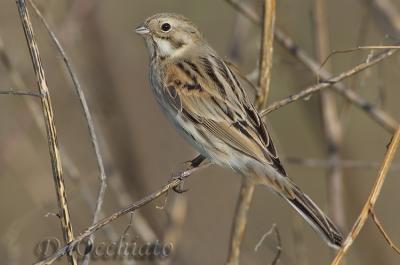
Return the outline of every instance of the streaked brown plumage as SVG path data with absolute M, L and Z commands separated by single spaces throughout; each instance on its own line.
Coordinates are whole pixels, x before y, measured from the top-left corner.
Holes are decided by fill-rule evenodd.
M 332 247 L 341 247 L 342 236 L 332 223 L 314 203 L 288 178 L 275 149 L 264 123 L 253 105 L 248 99 L 242 87 L 245 82 L 238 73 L 222 60 L 203 38 L 197 28 L 188 19 L 176 14 L 163 13 L 148 18 L 142 26 L 135 31 L 145 38 L 150 55 L 150 78 L 152 87 L 156 97 L 167 116 L 191 144 L 205 157 L 214 163 L 225 167 L 229 167 L 246 177 L 252 178 L 256 183 L 265 185 L 289 202 Z

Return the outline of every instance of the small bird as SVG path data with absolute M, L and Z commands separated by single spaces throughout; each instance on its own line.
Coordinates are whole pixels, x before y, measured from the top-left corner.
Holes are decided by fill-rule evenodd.
M 193 23 L 183 16 L 169 13 L 161 13 L 150 17 L 140 26 L 136 28 L 136 32 L 144 37 L 150 56 L 150 82 L 156 98 L 166 116 L 183 135 L 200 153 L 203 157 L 209 159 L 212 163 L 229 168 L 240 174 L 268 187 L 276 194 L 282 197 L 304 217 L 316 232 L 333 248 L 340 248 L 343 239 L 341 234 L 335 226 L 307 195 L 302 192 L 287 175 L 280 161 L 264 122 L 243 89 L 245 81 L 243 77 L 236 68 L 227 63 L 213 50 Z

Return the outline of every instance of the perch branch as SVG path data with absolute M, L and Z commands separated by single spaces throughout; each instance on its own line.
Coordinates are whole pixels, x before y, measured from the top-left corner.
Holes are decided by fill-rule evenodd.
M 56 191 L 59 209 L 60 210 L 59 214 L 61 221 L 62 229 L 65 242 L 68 243 L 75 239 L 74 238 L 73 231 L 68 206 L 65 188 L 60 154 L 54 118 L 54 114 L 49 92 L 44 71 L 42 65 L 38 48 L 35 38 L 29 14 L 26 7 L 25 0 L 17 0 L 16 2 L 30 53 L 34 70 L 36 77 L 40 94 L 44 96 L 41 97 L 42 108 L 46 126 L 52 169 Z M 69 263 L 74 265 L 77 264 L 76 257 L 73 253 L 68 256 Z
M 45 27 L 53 42 L 57 48 L 62 57 L 69 74 L 72 80 L 75 90 L 80 102 L 86 120 L 91 141 L 96 157 L 97 166 L 100 173 L 100 186 L 99 190 L 94 214 L 92 224 L 94 224 L 98 221 L 100 216 L 106 190 L 107 185 L 106 181 L 107 177 L 102 156 L 98 139 L 96 132 L 94 123 L 92 115 L 87 102 L 86 98 L 71 61 L 69 57 L 66 53 L 54 32 L 51 30 L 50 26 L 33 1 L 31 0 L 29 2 L 42 23 Z M 90 255 L 85 255 L 84 264 L 86 265 L 89 263 L 89 259 Z M 95 239 L 94 234 L 90 237 L 89 242 L 93 244 Z
M 366 202 L 365 203 L 363 208 L 352 229 L 346 239 L 341 248 L 332 262 L 331 265 L 337 265 L 341 264 L 344 257 L 347 252 L 361 231 L 366 221 L 372 208 L 372 211 L 377 200 L 386 177 L 394 157 L 400 141 L 400 128 L 399 126 L 393 137 L 386 153 L 377 177 L 373 187 Z
M 59 258 L 69 253 L 83 240 L 87 238 L 92 234 L 113 221 L 144 206 L 165 194 L 170 190 L 178 186 L 182 183 L 184 179 L 188 178 L 190 175 L 199 170 L 210 166 L 210 163 L 204 163 L 199 166 L 194 168 L 190 168 L 177 174 L 170 182 L 155 192 L 130 205 L 111 215 L 101 220 L 95 224 L 90 226 L 86 230 L 81 233 L 72 241 L 65 246 L 59 249 L 52 255 L 42 261 L 35 264 L 36 265 L 46 265 L 51 264 Z

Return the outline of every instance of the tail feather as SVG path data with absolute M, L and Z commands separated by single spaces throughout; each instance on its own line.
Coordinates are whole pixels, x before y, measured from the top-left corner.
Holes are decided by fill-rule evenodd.
M 312 227 L 315 231 L 319 233 L 324 240 L 328 243 L 328 245 L 336 249 L 341 248 L 343 241 L 343 237 L 341 233 L 327 216 L 320 210 L 316 204 L 293 183 L 290 181 L 292 193 L 294 197 L 290 196 L 290 197 L 282 195 L 289 203 L 292 206 L 299 212 Z

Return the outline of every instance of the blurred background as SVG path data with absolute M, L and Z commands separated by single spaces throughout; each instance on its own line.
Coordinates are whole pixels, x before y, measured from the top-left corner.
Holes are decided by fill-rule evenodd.
M 172 174 L 184 168 L 184 162 L 195 157 L 196 153 L 167 122 L 153 97 L 148 80 L 148 55 L 143 41 L 133 30 L 149 16 L 159 12 L 181 13 L 196 23 L 211 45 L 223 56 L 237 65 L 245 75 L 252 73 L 258 64 L 260 44 L 260 28 L 241 15 L 224 0 L 185 1 L 181 0 L 155 1 L 133 0 L 78 0 L 62 1 L 36 0 L 37 4 L 71 58 L 93 113 L 108 176 L 103 211 L 104 217 L 158 189 L 168 181 Z M 56 237 L 63 243 L 59 220 L 53 215 L 58 209 L 42 120 L 39 98 L 0 95 L 0 211 L 0 258 L 3 264 L 30 264 L 38 260 L 38 244 L 47 238 Z M 227 255 L 231 224 L 240 186 L 240 177 L 227 169 L 211 167 L 192 175 L 184 184 L 190 190 L 182 195 L 170 193 L 133 214 L 119 219 L 96 234 L 96 242 L 113 242 L 126 232 L 139 246 L 156 240 L 174 245 L 168 258 L 122 260 L 115 258 L 91 260 L 92 264 L 224 264 Z M 64 167 L 66 188 L 74 233 L 78 234 L 91 224 L 100 180 L 84 116 L 61 58 L 43 26 L 31 10 L 34 27 L 54 106 L 56 122 Z M 276 145 L 289 175 L 324 210 L 329 211 L 328 156 L 319 94 L 315 94 L 311 99 L 298 101 L 268 115 L 267 119 Z M 282 200 L 261 187 L 256 189 L 241 255 L 242 264 L 269 264 L 274 258 L 278 242 L 275 235 L 268 236 L 256 252 L 254 247 L 275 222 L 281 236 L 282 254 L 278 264 L 329 264 L 334 254 L 298 215 Z M 369 193 L 391 135 L 362 111 L 336 96 L 342 134 L 340 157 L 351 165 L 342 168 L 343 185 L 342 190 L 344 220 L 341 228 L 345 233 L 349 231 Z M 331 50 L 351 49 L 358 46 L 391 44 L 400 41 L 400 16 L 397 16 L 397 28 L 387 21 L 373 0 L 327 1 L 328 32 Z M 0 1 L 0 36 L 1 40 L 0 90 L 20 89 L 24 91 L 38 91 L 15 1 Z M 400 57 L 396 55 L 344 82 L 352 89 L 400 120 L 400 74 Z M 277 2 L 276 25 L 309 54 L 316 58 L 315 0 L 294 1 L 281 0 Z M 274 53 L 270 103 L 297 92 L 317 82 L 318 78 L 276 43 Z M 348 264 L 399 264 L 400 258 L 388 245 L 372 221 L 369 220 L 347 256 Z M 376 212 L 394 242 L 400 242 L 398 201 L 400 159 L 396 157 L 376 206 Z M 336 55 L 329 61 L 332 73 L 341 73 L 366 60 L 369 50 Z M 263 0 L 240 0 L 245 4 L 261 16 Z M 393 6 L 392 15 L 400 14 L 400 1 L 385 1 Z M 295 162 L 299 160 L 311 161 L 313 165 Z M 65 256 L 58 264 L 68 264 Z

